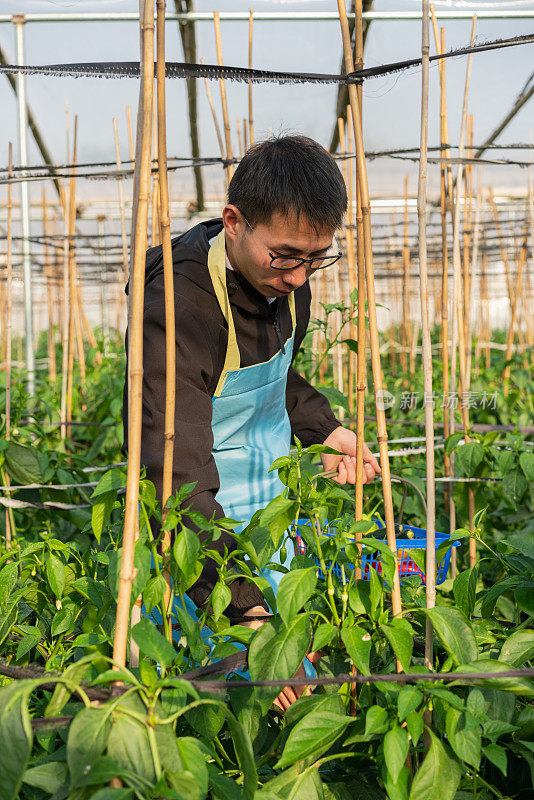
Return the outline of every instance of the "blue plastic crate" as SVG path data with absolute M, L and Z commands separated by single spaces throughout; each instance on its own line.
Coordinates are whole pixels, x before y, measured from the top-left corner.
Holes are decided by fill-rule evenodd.
M 414 534 L 413 538 L 396 538 L 397 548 L 397 559 L 400 579 L 417 576 L 425 583 L 425 578 L 424 574 L 410 556 L 409 551 L 416 549 L 426 550 L 426 530 L 408 525 L 402 525 L 402 531 L 410 531 Z M 371 567 L 379 573 L 381 573 L 381 557 L 379 552 L 370 553 L 362 553 L 361 575 L 364 580 L 369 580 Z M 446 580 L 451 556 L 450 548 L 438 566 L 435 583 L 440 584 Z M 301 535 L 296 536 L 296 547 L 300 553 L 305 554 L 307 550 L 306 544 Z M 435 535 L 436 551 L 440 544 L 449 539 L 449 535 L 437 531 Z M 310 556 L 319 567 L 318 577 L 324 580 L 324 575 L 320 567 L 320 562 L 312 553 Z M 341 568 L 339 564 L 334 564 L 333 573 L 341 580 Z M 374 521 L 379 529 L 385 529 L 385 524 L 376 518 Z M 328 529 L 323 530 L 324 535 L 333 537 L 335 533 L 330 533 Z M 300 519 L 298 525 L 304 525 L 308 520 Z M 461 544 L 457 540 L 452 546 L 457 547 Z M 349 564 L 350 569 L 354 570 L 354 564 Z M 374 531 L 375 538 L 380 538 L 376 535 L 378 531 Z

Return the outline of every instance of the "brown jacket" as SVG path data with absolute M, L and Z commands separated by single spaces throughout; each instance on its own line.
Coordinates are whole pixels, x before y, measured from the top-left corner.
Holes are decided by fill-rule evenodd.
M 173 492 L 184 483 L 197 482 L 190 499 L 193 508 L 208 518 L 224 516 L 224 510 L 215 499 L 220 486 L 218 473 L 213 455 L 212 398 L 224 365 L 227 343 L 227 325 L 216 298 L 207 267 L 209 242 L 222 228 L 222 219 L 215 219 L 199 224 L 172 242 L 176 325 L 176 394 Z M 162 247 L 154 247 L 147 252 L 145 282 L 143 345 L 143 380 L 142 463 L 161 498 L 162 484 L 165 398 L 165 313 Z M 278 298 L 271 304 L 238 273 L 227 270 L 227 285 L 243 367 L 269 360 L 291 334 L 291 319 L 287 297 Z M 288 372 L 286 403 L 292 431 L 306 446 L 322 442 L 338 425 L 327 400 L 292 368 Z M 309 322 L 311 291 L 307 282 L 295 292 L 296 312 L 295 355 L 303 340 Z M 240 615 L 254 605 L 262 604 L 256 589 L 237 581 L 231 584 L 232 604 L 227 613 Z M 215 565 L 211 560 L 189 594 L 198 606 L 204 603 L 216 580 Z M 217 541 L 217 549 L 233 548 L 233 539 L 228 534 Z M 123 414 L 126 443 L 127 419 L 127 384 L 125 380 Z

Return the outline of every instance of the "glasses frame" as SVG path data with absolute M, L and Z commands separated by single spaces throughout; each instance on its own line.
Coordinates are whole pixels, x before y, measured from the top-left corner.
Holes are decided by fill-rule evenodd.
M 270 267 L 277 271 L 289 272 L 300 267 L 304 264 L 310 264 L 309 270 L 313 272 L 330 267 L 340 259 L 343 252 L 339 249 L 339 245 L 335 236 L 333 237 L 333 241 L 338 248 L 338 252 L 337 256 L 306 258 L 302 258 L 290 256 L 284 256 L 280 254 L 273 254 L 270 249 L 261 239 L 242 211 L 238 209 L 249 228 L 267 251 L 271 259 Z M 278 267 L 272 262 L 280 258 L 293 258 L 297 263 L 292 267 Z M 321 266 L 315 267 L 311 266 L 314 261 L 323 261 L 328 258 L 329 263 L 322 267 Z

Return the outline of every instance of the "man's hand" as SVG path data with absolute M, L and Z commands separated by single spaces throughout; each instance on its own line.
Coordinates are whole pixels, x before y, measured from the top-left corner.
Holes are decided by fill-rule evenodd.
M 355 433 L 349 429 L 339 426 L 326 439 L 323 444 L 346 454 L 342 456 L 327 454 L 320 454 L 324 470 L 327 471 L 338 468 L 338 476 L 332 479 L 342 485 L 349 483 L 354 484 L 356 480 L 356 444 L 357 438 Z M 363 448 L 363 460 L 364 464 L 363 479 L 364 484 L 372 482 L 376 474 L 381 472 L 377 459 L 373 456 L 365 442 Z

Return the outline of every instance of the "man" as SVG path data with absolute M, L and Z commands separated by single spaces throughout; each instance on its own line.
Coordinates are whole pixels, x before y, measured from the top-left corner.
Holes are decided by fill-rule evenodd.
M 221 219 L 202 222 L 172 242 L 176 323 L 176 398 L 173 491 L 183 484 L 197 482 L 190 499 L 193 508 L 209 518 L 227 516 L 246 522 L 283 489 L 275 473 L 267 474 L 272 461 L 288 452 L 293 434 L 306 446 L 323 443 L 341 452 L 342 456 L 323 455 L 324 469 L 338 468 L 338 483 L 355 483 L 356 436 L 336 420 L 326 399 L 290 366 L 303 340 L 309 322 L 311 293 L 308 280 L 313 271 L 333 265 L 340 255 L 334 236 L 343 219 L 347 203 L 344 181 L 333 158 L 317 143 L 300 135 L 267 140 L 247 151 L 231 181 Z M 163 263 L 161 246 L 148 251 L 145 282 L 143 416 L 142 462 L 161 497 L 164 430 L 165 380 L 165 328 Z M 230 584 L 232 599 L 226 614 L 233 619 L 264 613 L 267 607 L 258 589 L 239 579 Z M 210 561 L 188 595 L 198 607 L 205 604 L 217 579 L 215 564 Z M 380 468 L 368 449 L 364 446 L 364 482 L 371 481 Z M 215 546 L 233 548 L 233 539 L 227 534 Z M 273 571 L 266 575 L 275 588 L 281 574 Z M 124 419 L 128 408 L 125 388 Z

